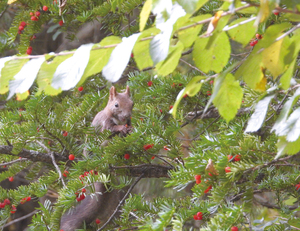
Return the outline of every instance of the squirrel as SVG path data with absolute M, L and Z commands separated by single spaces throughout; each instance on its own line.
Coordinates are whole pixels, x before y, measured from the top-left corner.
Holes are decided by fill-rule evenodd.
M 126 193 L 122 190 L 112 190 L 109 193 L 103 183 L 95 183 L 95 193 L 93 197 L 89 195 L 79 204 L 74 208 L 64 214 L 61 219 L 60 229 L 66 231 L 73 231 L 81 227 L 84 221 L 87 224 L 93 222 L 96 218 L 100 219 L 103 224 L 110 216 L 119 203 L 119 202 Z M 110 89 L 108 102 L 105 108 L 101 111 L 97 113 L 92 122 L 92 126 L 95 128 L 96 132 L 102 132 L 105 130 L 110 130 L 114 135 L 117 134 L 124 136 L 131 132 L 131 117 L 133 105 L 133 102 L 130 97 L 130 91 L 127 85 L 125 93 L 118 93 L 113 85 Z M 86 153 L 84 153 L 85 157 Z

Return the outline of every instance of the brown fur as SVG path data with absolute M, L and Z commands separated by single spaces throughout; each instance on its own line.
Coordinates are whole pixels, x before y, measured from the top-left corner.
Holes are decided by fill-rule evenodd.
M 67 231 L 73 231 L 81 227 L 84 221 L 87 225 L 92 222 L 97 218 L 100 219 L 102 224 L 109 218 L 121 199 L 126 193 L 122 190 L 112 190 L 111 192 L 107 192 L 103 183 L 94 183 L 96 194 L 92 197 L 89 195 L 73 209 L 66 213 L 62 216 L 60 229 Z M 114 134 L 127 135 L 131 130 L 131 115 L 133 106 L 133 102 L 130 97 L 130 91 L 127 85 L 125 93 L 118 93 L 113 85 L 110 90 L 110 96 L 106 107 L 96 115 L 92 122 L 92 126 L 95 127 L 97 132 L 102 132 L 105 130 L 109 130 Z

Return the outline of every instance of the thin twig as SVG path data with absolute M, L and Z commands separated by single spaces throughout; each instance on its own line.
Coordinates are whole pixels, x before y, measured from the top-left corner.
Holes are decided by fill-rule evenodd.
M 20 158 L 22 159 L 17 159 L 9 162 L 3 163 L 0 164 L 0 166 L 4 166 L 13 164 L 19 162 L 26 161 L 29 159 L 25 158 Z
M 228 25 L 223 28 L 223 31 L 228 31 L 239 26 L 252 21 L 256 19 L 258 17 L 253 17 L 251 18 L 250 18 L 234 25 L 232 26 L 228 26 Z
M 57 171 L 59 175 L 59 177 L 64 187 L 66 187 L 65 183 L 63 179 L 63 177 L 61 173 L 61 171 L 57 164 L 56 163 L 55 156 L 54 158 L 54 153 L 46 146 L 41 142 L 40 141 L 36 141 L 36 143 L 37 143 L 46 150 L 51 157 L 52 161 L 53 164 Z
M 133 189 L 137 183 L 141 180 L 144 174 L 141 174 L 130 187 L 123 198 L 121 200 L 116 208 L 113 213 L 103 226 L 96 231 L 100 231 L 104 229 L 114 217 L 115 215 L 118 211 L 120 207 L 123 203 L 129 194 Z
M 281 101 L 277 107 L 275 111 L 265 122 L 265 123 L 269 121 L 277 112 L 280 108 L 283 103 L 287 97 L 290 91 L 291 90 L 289 90 Z
M 14 224 L 15 223 L 25 219 L 29 217 L 30 217 L 40 211 L 38 210 L 34 210 L 34 211 L 28 214 L 13 220 L 7 223 L 0 228 L 2 230 L 4 228 Z
M 276 42 L 282 39 L 293 32 L 294 31 L 300 28 L 300 23 L 298 24 L 294 27 L 292 28 L 288 31 L 283 34 L 277 38 L 275 39 L 275 43 Z
M 184 60 L 180 58 L 180 61 L 186 64 L 191 68 L 201 73 L 202 75 L 207 76 L 209 76 L 207 74 L 201 71 L 201 70 L 194 66 Z

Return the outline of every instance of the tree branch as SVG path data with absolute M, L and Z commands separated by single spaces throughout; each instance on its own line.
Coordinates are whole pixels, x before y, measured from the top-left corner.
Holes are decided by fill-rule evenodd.
M 15 223 L 25 219 L 29 217 L 30 217 L 40 211 L 36 210 L 34 210 L 34 211 L 26 215 L 13 220 L 7 223 L 0 228 L 2 230 L 4 228 L 14 224 Z
M 18 156 L 24 158 L 26 158 L 34 162 L 43 162 L 47 163 L 52 164 L 52 160 L 50 155 L 38 151 L 23 149 L 18 153 L 16 154 L 12 154 L 13 146 L 0 145 L 0 153 L 14 156 Z M 57 153 L 54 153 L 55 158 L 57 162 L 61 161 L 65 162 L 69 159 L 65 156 L 63 156 Z
M 120 207 L 123 203 L 129 194 L 138 182 L 143 178 L 144 174 L 143 172 L 135 181 L 130 187 L 124 196 L 121 200 L 116 208 L 113 213 L 103 226 L 99 229 L 96 231 L 100 231 L 104 229 L 113 218 L 119 209 Z

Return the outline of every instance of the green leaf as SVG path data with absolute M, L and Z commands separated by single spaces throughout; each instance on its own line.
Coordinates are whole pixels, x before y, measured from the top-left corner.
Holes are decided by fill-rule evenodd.
M 178 41 L 175 47 L 170 47 L 168 56 L 167 57 L 164 61 L 159 62 L 156 66 L 157 71 L 159 75 L 161 75 L 165 76 L 173 72 L 177 66 L 182 52 L 184 48 L 183 44 L 179 41 Z
M 203 24 L 199 24 L 201 25 L 196 25 L 187 29 L 182 30 L 178 31 L 178 36 L 179 40 L 183 43 L 185 47 L 190 47 L 194 42 L 197 38 L 199 33 L 201 30 L 203 26 Z M 211 17 L 211 15 L 207 14 L 203 15 L 200 15 L 189 19 L 189 22 L 185 23 L 181 26 L 186 26 L 190 25 L 195 24 L 195 22 L 201 21 L 203 20 Z
M 228 33 L 232 39 L 233 40 L 238 42 L 245 46 L 246 45 L 248 44 L 250 40 L 254 37 L 256 30 L 256 29 L 253 25 L 253 21 L 250 21 L 250 22 L 239 25 L 238 26 L 234 28 L 229 30 Z M 240 23 L 250 18 L 240 18 L 236 20 L 229 24 L 229 27 Z
M 195 76 L 187 85 L 185 88 L 181 90 L 177 96 L 176 100 L 171 111 L 170 112 L 173 116 L 175 119 L 176 117 L 177 108 L 181 100 L 185 94 L 186 94 L 191 97 L 196 95 L 200 90 L 202 86 L 204 78 L 205 79 L 207 78 L 203 76 Z
M 13 79 L 13 78 L 22 68 L 29 60 L 27 59 L 14 59 L 16 60 L 11 60 L 6 62 L 4 66 L 1 70 L 0 89 L 0 94 L 2 94 L 6 93 L 9 89 L 9 81 Z
M 259 130 L 263 123 L 268 110 L 268 107 L 271 101 L 275 96 L 275 94 L 272 94 L 265 97 L 256 104 L 255 110 L 248 122 L 247 128 L 246 128 L 245 132 L 255 132 L 258 130 Z
M 217 96 L 214 98 L 213 103 L 217 108 L 221 116 L 228 122 L 234 118 L 237 113 L 242 101 L 243 95 L 243 91 L 239 84 L 239 81 L 235 80 L 234 76 L 232 74 L 228 73 L 225 78 L 222 84 L 222 85 L 217 93 Z
M 144 40 L 142 39 L 151 36 L 153 36 L 159 33 L 161 31 L 160 30 L 154 27 L 143 31 L 141 35 L 139 37 L 133 49 L 133 51 L 134 59 L 139 69 L 139 70 L 143 70 L 145 68 L 153 66 L 153 62 L 151 58 L 149 50 L 150 48 L 150 39 L 146 40 Z
M 207 73 L 211 70 L 217 73 L 221 72 L 227 63 L 230 57 L 230 52 L 231 52 L 229 40 L 225 32 L 220 33 L 216 33 L 212 36 L 207 38 L 201 38 L 197 39 L 194 45 L 193 56 L 194 61 L 197 67 L 201 70 Z
M 278 141 L 277 146 L 278 151 L 276 156 L 275 159 L 276 159 L 285 154 L 292 155 L 298 153 L 300 150 L 300 138 L 293 142 L 288 142 L 285 137 L 279 137 Z
M 286 90 L 290 87 L 290 83 L 294 72 L 296 60 L 295 58 L 290 64 L 288 68 L 283 75 L 282 75 L 280 79 L 281 87 L 285 90 Z
M 186 12 L 187 13 L 192 14 L 199 9 L 200 9 L 201 6 L 205 4 L 208 0 L 188 0 L 190 1 L 182 0 L 177 0 L 177 1 L 183 8 Z
M 122 41 L 120 37 L 114 36 L 110 36 L 105 38 L 98 44 L 94 45 L 90 53 L 90 58 L 87 66 L 86 67 L 85 71 L 78 85 L 81 85 L 88 77 L 96 74 L 101 72 L 103 68 L 108 62 L 110 56 L 115 47 L 107 48 L 100 48 L 102 47 L 111 45 L 118 44 Z
M 59 64 L 60 64 L 64 61 L 72 56 L 72 54 L 67 54 L 69 55 L 64 55 L 55 57 L 52 61 L 48 62 L 47 61 L 42 64 L 39 72 L 37 76 L 37 83 L 39 87 L 39 90 L 38 94 L 39 94 L 43 91 L 48 95 L 56 95 L 60 93 L 61 91 L 60 89 L 56 89 L 51 86 L 53 76 Z
M 152 9 L 152 0 L 147 0 L 144 4 L 140 14 L 140 21 L 139 28 L 140 26 L 140 31 L 143 31 L 144 29 L 150 14 Z

